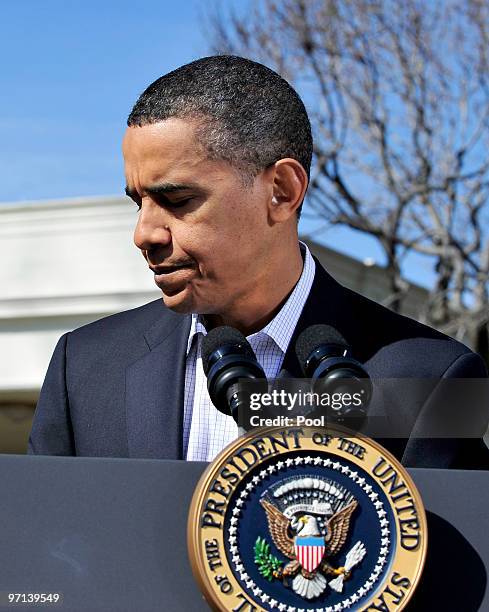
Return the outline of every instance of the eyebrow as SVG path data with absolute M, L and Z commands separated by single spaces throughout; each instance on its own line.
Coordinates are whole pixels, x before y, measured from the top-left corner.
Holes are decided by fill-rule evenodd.
M 145 188 L 144 192 L 154 195 L 162 195 L 172 193 L 177 193 L 181 191 L 195 190 L 199 189 L 198 186 L 192 183 L 185 184 L 163 183 Z M 134 199 L 140 197 L 136 190 L 132 190 L 126 185 L 125 190 L 126 195 Z

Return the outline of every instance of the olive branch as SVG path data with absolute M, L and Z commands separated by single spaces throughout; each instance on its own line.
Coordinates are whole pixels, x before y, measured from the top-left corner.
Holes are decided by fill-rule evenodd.
M 274 573 L 281 568 L 282 562 L 270 552 L 270 546 L 264 538 L 258 537 L 254 546 L 254 551 L 255 555 L 254 559 L 260 573 L 263 576 L 268 580 L 271 581 L 276 577 Z

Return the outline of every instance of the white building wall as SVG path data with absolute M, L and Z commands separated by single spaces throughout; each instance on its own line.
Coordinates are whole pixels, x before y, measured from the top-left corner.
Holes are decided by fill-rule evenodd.
M 85 198 L 66 201 L 0 204 L 0 399 L 15 396 L 16 391 L 31 391 L 35 394 L 40 388 L 51 353 L 57 340 L 64 332 L 106 315 L 140 305 L 159 296 L 150 272 L 138 249 L 132 244 L 132 234 L 136 219 L 135 208 L 124 198 Z

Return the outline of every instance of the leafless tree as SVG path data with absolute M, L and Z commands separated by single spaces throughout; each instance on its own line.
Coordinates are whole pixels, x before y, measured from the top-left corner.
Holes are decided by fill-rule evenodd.
M 254 0 L 245 14 L 232 11 L 232 5 L 221 3 L 208 19 L 215 52 L 234 53 L 256 59 L 274 68 L 298 88 L 310 112 L 315 140 L 313 172 L 306 205 L 311 213 L 329 224 L 346 226 L 376 238 L 384 251 L 392 293 L 389 306 L 399 310 L 407 285 L 401 274 L 406 256 L 413 251 L 432 259 L 436 278 L 423 319 L 452 335 L 470 338 L 487 359 L 489 244 L 488 218 L 489 204 L 489 1 L 484 0 Z

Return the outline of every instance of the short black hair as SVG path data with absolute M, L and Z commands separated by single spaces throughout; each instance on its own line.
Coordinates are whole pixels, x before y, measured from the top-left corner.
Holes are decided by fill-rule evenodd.
M 163 121 L 171 117 L 199 119 L 201 123 L 197 131 L 197 137 L 211 158 L 225 160 L 238 170 L 245 184 L 250 184 L 263 169 L 283 158 L 289 157 L 298 160 L 305 170 L 309 179 L 313 145 L 310 121 L 301 98 L 288 82 L 271 69 L 261 64 L 242 57 L 231 55 L 217 55 L 198 59 L 160 77 L 143 92 L 132 109 L 127 121 L 128 126 L 141 126 Z

